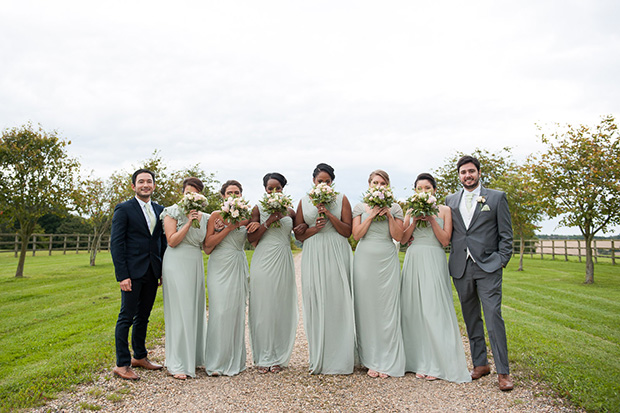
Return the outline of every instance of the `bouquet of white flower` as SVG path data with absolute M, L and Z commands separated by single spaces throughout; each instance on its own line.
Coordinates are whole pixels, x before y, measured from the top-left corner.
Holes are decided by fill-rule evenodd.
M 199 193 L 195 192 L 186 192 L 183 197 L 177 204 L 184 214 L 188 214 L 192 210 L 203 212 L 207 212 L 208 202 L 207 198 L 203 195 Z M 195 228 L 200 228 L 200 223 L 198 219 L 193 219 L 191 225 Z
M 412 209 L 412 215 L 418 217 L 429 216 L 436 215 L 439 211 L 436 197 L 429 192 L 417 192 L 407 199 L 407 209 Z M 427 225 L 426 221 L 422 221 L 417 224 L 421 227 L 426 227 Z
M 288 215 L 288 208 L 292 206 L 292 201 L 291 197 L 280 192 L 274 192 L 270 193 L 266 193 L 263 197 L 259 202 L 267 214 L 281 213 L 284 215 Z M 269 227 L 282 227 L 279 220 L 272 223 Z
M 395 201 L 393 193 L 389 186 L 379 186 L 375 187 L 369 187 L 363 198 L 363 202 L 367 204 L 371 208 L 376 206 L 380 208 L 391 207 Z M 372 221 L 382 221 L 388 218 L 381 216 L 377 215 Z
M 220 214 L 224 220 L 226 220 L 231 223 L 234 224 L 246 219 L 250 218 L 251 214 L 251 207 L 245 199 L 241 197 L 236 197 L 230 196 L 224 200 L 220 207 Z
M 310 199 L 314 206 L 318 206 L 319 204 L 328 205 L 335 201 L 338 194 L 338 192 L 334 191 L 333 187 L 326 183 L 321 183 L 314 185 L 308 194 Z M 324 214 L 319 214 L 323 217 L 324 217 Z

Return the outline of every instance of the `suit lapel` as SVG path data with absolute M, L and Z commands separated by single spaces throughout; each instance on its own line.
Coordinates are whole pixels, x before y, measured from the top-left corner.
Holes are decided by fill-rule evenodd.
M 474 225 L 479 215 L 480 215 L 483 204 L 482 202 L 476 202 L 474 213 L 471 220 L 469 227 L 470 230 Z M 482 187 L 481 188 L 480 193 L 480 197 L 487 199 L 487 192 L 486 188 Z
M 135 197 L 134 199 L 133 197 L 133 202 L 135 210 L 138 215 L 138 221 L 142 223 L 140 224 L 139 224 L 149 236 L 151 236 L 145 216 L 140 204 Z
M 465 227 L 464 219 L 461 213 L 460 209 L 460 205 L 463 194 L 463 189 L 460 189 L 455 195 L 453 199 L 455 199 L 455 200 L 452 206 L 451 205 L 452 209 L 456 211 L 456 215 L 460 221 L 461 225 Z

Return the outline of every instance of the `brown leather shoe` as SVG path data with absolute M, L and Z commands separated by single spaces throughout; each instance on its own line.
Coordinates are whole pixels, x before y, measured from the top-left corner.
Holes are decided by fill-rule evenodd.
M 481 366 L 475 366 L 473 370 L 471 372 L 471 376 L 472 380 L 476 380 L 481 378 L 482 377 L 490 374 L 490 367 L 487 363 L 487 365 Z
M 134 367 L 141 367 L 148 370 L 159 370 L 163 368 L 163 366 L 158 364 L 153 363 L 150 361 L 146 357 L 142 359 L 138 359 L 132 358 L 131 361 L 131 366 Z
M 123 379 L 128 380 L 138 380 L 141 378 L 128 366 L 117 367 L 119 366 L 113 368 L 113 373 Z
M 501 391 L 509 391 L 513 389 L 514 387 L 513 381 L 509 374 L 498 374 L 498 377 L 499 387 Z

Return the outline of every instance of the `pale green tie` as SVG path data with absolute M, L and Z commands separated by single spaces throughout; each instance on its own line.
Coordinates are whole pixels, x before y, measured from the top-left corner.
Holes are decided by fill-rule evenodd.
M 156 224 L 156 220 L 154 215 L 151 209 L 147 203 L 145 206 L 145 207 L 148 219 L 149 219 L 150 225 L 149 224 L 150 233 L 152 234 L 154 230 L 154 228 Z
M 466 208 L 468 213 L 471 213 L 472 206 L 472 202 L 474 195 L 474 193 L 469 193 L 465 195 Z

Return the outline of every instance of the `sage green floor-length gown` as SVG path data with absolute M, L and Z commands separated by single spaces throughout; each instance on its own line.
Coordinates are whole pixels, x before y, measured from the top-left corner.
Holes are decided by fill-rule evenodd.
M 326 226 L 319 232 L 304 241 L 301 264 L 303 316 L 309 351 L 309 369 L 312 374 L 349 374 L 353 372 L 354 364 L 355 332 L 353 308 L 350 283 L 352 260 L 352 251 L 347 239 L 338 233 L 328 219 Z M 301 200 L 304 220 L 310 227 L 314 227 L 318 212 L 307 195 Z M 340 219 L 343 196 L 339 194 L 334 202 L 328 206 L 331 213 Z
M 293 350 L 298 320 L 298 307 L 294 264 L 290 244 L 290 240 L 293 222 L 291 217 L 287 216 L 280 220 L 281 227 L 270 227 L 263 234 L 254 252 L 250 269 L 249 292 L 249 327 L 252 350 L 253 361 L 256 366 L 270 367 L 275 365 L 287 366 Z M 270 214 L 265 212 L 259 204 L 260 217 L 261 225 L 269 218 Z
M 174 248 L 168 246 L 164 254 L 162 266 L 162 277 L 165 326 L 165 364 L 170 374 L 185 374 L 195 378 L 195 368 L 204 365 L 204 360 L 207 328 L 205 282 L 202 246 L 206 233 L 208 214 L 203 212 L 200 223 L 200 229 L 191 227 L 183 240 Z M 177 230 L 188 221 L 187 217 L 176 204 L 166 208 L 160 215 L 160 219 L 169 216 L 177 221 Z
M 361 364 L 370 369 L 396 377 L 404 376 L 405 358 L 401 327 L 400 290 L 401 285 L 398 249 L 390 234 L 388 219 L 381 221 L 373 221 L 365 234 L 358 243 L 354 256 L 353 267 L 353 294 L 358 352 Z M 370 219 L 366 209 L 366 204 L 360 203 L 353 209 L 353 217 L 360 216 L 362 221 Z M 402 208 L 397 204 L 393 204 L 390 213 L 396 218 L 403 220 Z
M 210 255 L 207 267 L 207 289 L 209 297 L 209 311 L 205 365 L 206 372 L 210 375 L 214 374 L 232 376 L 242 372 L 246 367 L 245 326 L 245 313 L 248 285 L 248 264 L 246 255 L 243 249 L 247 231 L 244 226 L 231 231 L 215 248 Z
M 402 327 L 406 358 L 406 371 L 419 373 L 458 383 L 471 381 L 466 362 L 464 349 L 454 307 L 452 291 L 445 251 L 435 236 L 430 224 L 425 228 L 417 227 L 413 233 L 414 239 L 406 253 L 402 271 L 401 306 Z M 436 218 L 439 224 L 443 227 L 443 219 Z

